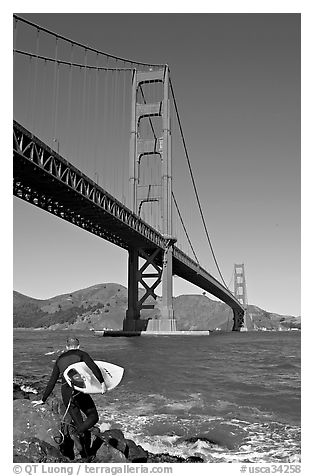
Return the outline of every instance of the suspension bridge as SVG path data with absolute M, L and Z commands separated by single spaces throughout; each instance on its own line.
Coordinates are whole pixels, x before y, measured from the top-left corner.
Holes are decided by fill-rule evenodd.
M 233 331 L 242 329 L 245 306 L 228 288 L 220 271 L 205 222 L 181 122 L 169 65 L 148 64 L 117 57 L 82 44 L 39 26 L 14 14 L 14 56 L 13 191 L 15 196 L 59 217 L 128 251 L 128 306 L 123 326 L 124 331 L 176 331 L 176 323 L 172 303 L 174 274 L 208 292 L 229 305 L 233 312 Z M 173 186 L 175 175 L 174 158 L 179 147 L 185 157 L 191 185 L 212 256 L 222 282 L 201 266 L 192 243 L 184 215 L 180 210 Z M 157 298 L 156 289 L 160 284 L 162 299 L 159 319 L 141 319 L 141 310 L 152 309 Z M 177 128 L 174 134 L 173 118 Z M 144 293 L 139 293 L 140 286 L 144 289 Z

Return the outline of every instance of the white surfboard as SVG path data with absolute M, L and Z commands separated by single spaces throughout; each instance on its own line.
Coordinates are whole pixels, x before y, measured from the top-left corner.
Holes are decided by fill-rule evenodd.
M 90 368 L 86 364 L 85 362 L 79 362 L 71 365 L 64 371 L 64 375 L 66 382 L 76 390 L 84 393 L 93 394 L 101 393 L 101 384 L 95 376 Z M 122 367 L 103 361 L 95 361 L 103 376 L 107 392 L 113 389 L 120 383 L 123 376 L 124 370 Z

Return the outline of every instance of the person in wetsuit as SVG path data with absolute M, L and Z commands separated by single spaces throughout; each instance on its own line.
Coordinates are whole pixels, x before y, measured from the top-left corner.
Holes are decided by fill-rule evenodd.
M 87 432 L 98 422 L 99 418 L 95 404 L 90 395 L 80 392 L 75 391 L 66 381 L 63 374 L 66 369 L 74 363 L 83 362 L 90 368 L 102 386 L 102 394 L 105 393 L 106 389 L 103 377 L 99 369 L 89 354 L 79 349 L 79 340 L 74 337 L 67 338 L 66 351 L 59 356 L 54 365 L 51 376 L 44 392 L 41 400 L 33 402 L 34 406 L 44 404 L 51 393 L 61 373 L 62 376 L 61 394 L 63 402 L 73 420 L 77 433 L 79 437 L 86 437 Z M 84 422 L 81 411 L 87 416 Z M 78 449 L 81 450 L 79 443 L 76 439 Z

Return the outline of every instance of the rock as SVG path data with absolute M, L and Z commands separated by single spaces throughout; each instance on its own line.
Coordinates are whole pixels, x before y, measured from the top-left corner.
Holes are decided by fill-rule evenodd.
M 48 409 L 54 414 L 59 417 L 60 421 L 62 419 L 64 414 L 65 414 L 66 409 L 61 399 L 62 398 L 57 395 L 60 395 L 60 392 L 54 391 L 49 397 L 46 402 L 44 406 Z M 33 400 L 37 400 L 40 398 L 37 396 L 31 396 L 30 399 Z
M 95 456 L 92 461 L 94 463 L 126 463 L 130 461 L 125 457 L 123 453 L 110 445 L 104 441 L 102 441 L 102 443 Z
M 59 449 L 59 445 L 55 442 L 54 437 L 59 435 L 60 423 L 59 415 L 54 413 L 45 405 L 33 407 L 31 400 L 21 399 L 16 399 L 13 403 L 14 418 L 13 427 L 14 439 L 22 441 L 28 440 L 33 437 L 55 447 L 55 448 Z
M 127 449 L 125 453 L 125 455 L 128 459 L 130 461 L 134 463 L 138 463 L 143 462 L 143 463 L 147 462 L 148 456 L 148 452 L 141 447 L 140 445 L 136 445 L 133 440 L 127 439 L 126 438 L 127 445 Z
M 189 463 L 203 463 L 204 461 L 204 459 L 198 456 L 194 456 L 196 455 L 192 456 L 191 456 L 186 459 L 186 462 Z
M 13 462 L 17 463 L 18 462 L 45 463 L 56 463 L 65 462 L 69 463 L 69 459 L 63 456 L 60 451 L 50 444 L 33 437 L 26 440 L 15 439 L 13 443 Z
M 99 438 L 100 438 L 114 448 L 125 454 L 127 447 L 127 441 L 126 441 L 122 432 L 120 429 L 111 429 L 103 432 L 99 434 Z
M 124 456 L 124 461 L 139 462 L 147 462 L 148 453 L 140 446 L 133 441 L 125 438 L 121 430 L 119 429 L 113 429 L 98 433 L 97 438 L 103 441 L 103 446 L 101 449 L 102 452 L 108 451 L 117 450 Z M 99 449 L 97 452 L 97 459 L 99 456 Z M 116 453 L 113 453 L 114 457 L 117 457 Z
M 243 440 L 247 433 L 244 431 L 235 430 L 234 425 L 226 424 L 220 424 L 215 428 L 213 428 L 206 433 L 187 438 L 182 438 L 177 441 L 182 442 L 190 444 L 194 444 L 200 441 L 204 442 L 212 446 L 217 446 L 225 448 L 232 450 L 239 447 L 242 444 Z
M 148 451 L 148 458 L 147 463 L 162 463 L 166 462 L 173 463 L 185 463 L 186 461 L 183 457 L 171 455 L 168 453 L 161 453 L 157 454 L 149 453 Z
M 25 394 L 27 393 L 21 390 L 19 391 L 14 391 L 13 398 L 14 400 L 19 399 L 28 399 L 30 398 L 28 394 Z
M 191 456 L 187 458 L 186 459 L 180 456 L 171 455 L 168 453 L 162 453 L 156 454 L 148 453 L 148 458 L 147 462 L 150 463 L 166 463 L 164 462 L 173 463 L 202 463 L 204 462 L 203 458 L 200 457 L 195 455 L 196 456 Z
M 13 383 L 13 400 L 20 399 L 28 399 L 30 398 L 28 394 L 29 393 L 27 393 L 21 389 L 20 385 Z
M 21 455 L 17 453 L 13 453 L 13 463 L 32 463 L 32 461 L 27 457 L 25 455 Z

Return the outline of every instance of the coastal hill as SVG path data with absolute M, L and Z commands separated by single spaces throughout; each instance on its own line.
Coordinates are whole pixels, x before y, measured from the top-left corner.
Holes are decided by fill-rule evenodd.
M 13 292 L 13 327 L 61 329 L 121 329 L 127 308 L 127 290 L 124 286 L 114 283 L 105 283 L 96 285 L 70 293 L 57 296 L 49 299 L 41 300 L 26 296 L 16 291 Z M 195 295 L 181 295 L 173 299 L 174 309 L 178 330 L 213 330 L 217 329 L 232 330 L 232 311 L 226 304 L 208 298 L 204 293 Z M 249 318 L 247 322 L 247 330 L 272 330 L 292 328 L 301 328 L 300 316 L 281 315 L 269 312 L 250 304 L 248 310 Z M 158 298 L 153 310 L 142 311 L 141 318 L 154 318 L 160 314 L 160 298 Z M 144 295 L 144 290 L 140 290 L 140 294 Z

